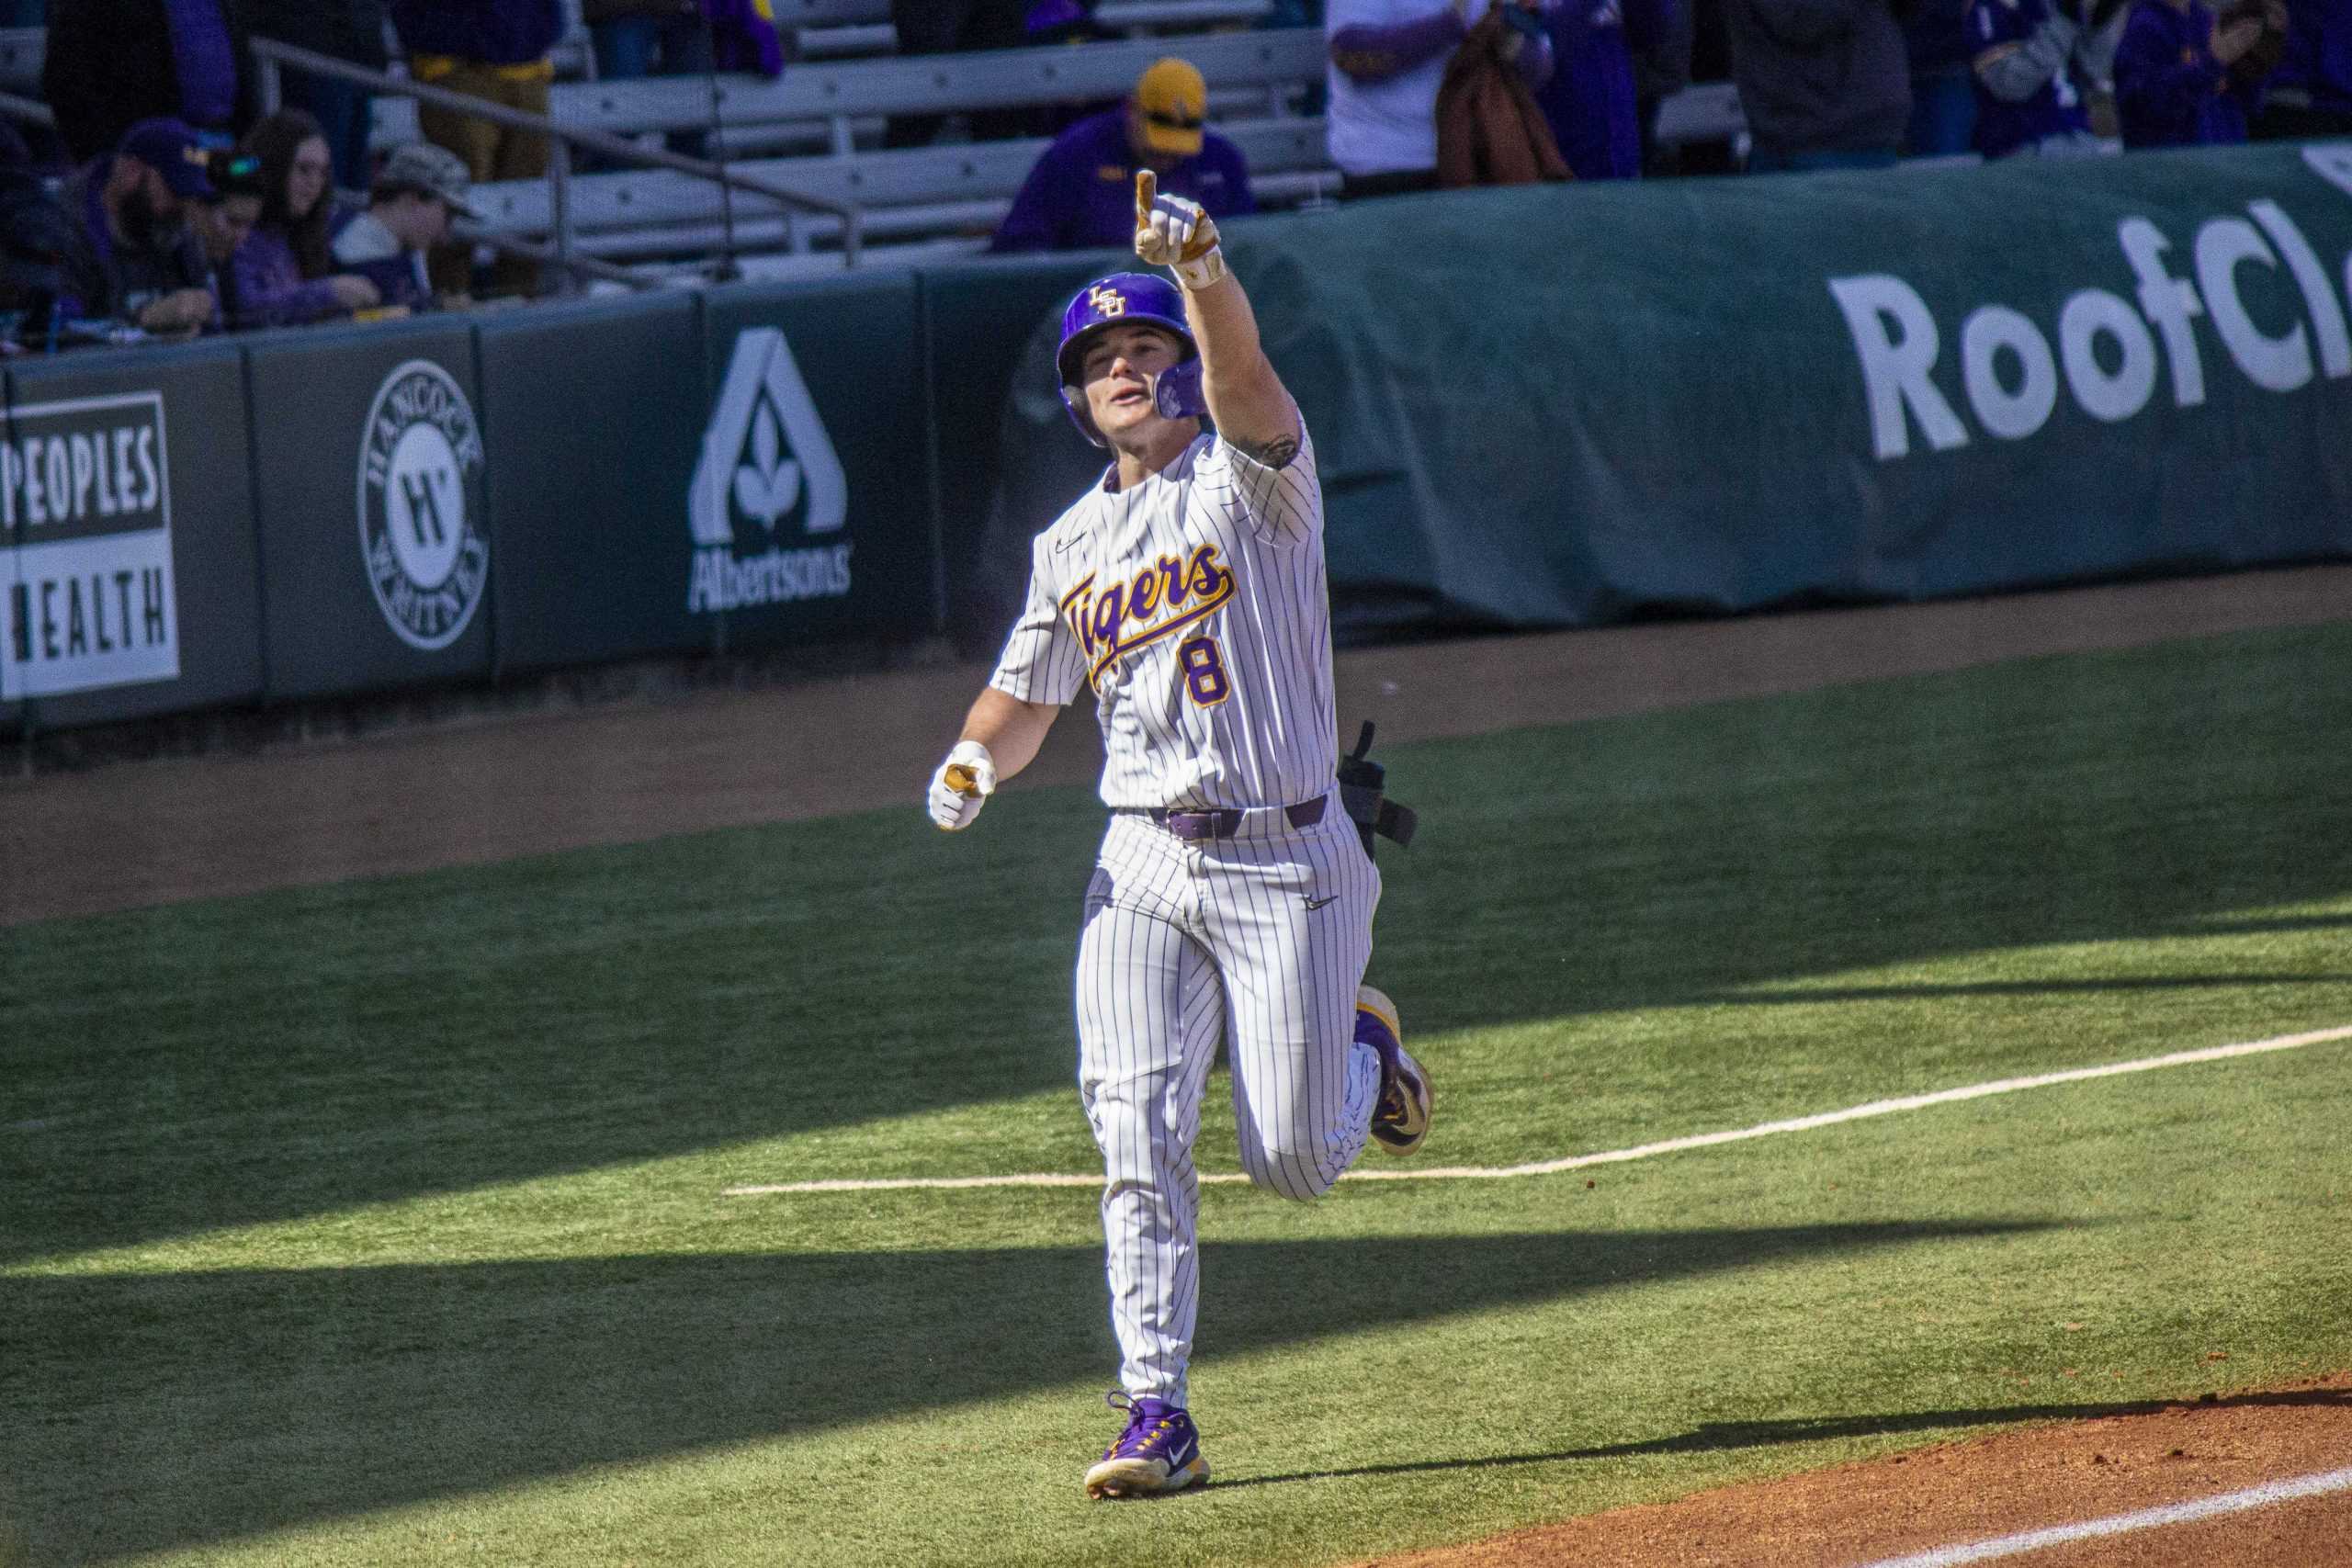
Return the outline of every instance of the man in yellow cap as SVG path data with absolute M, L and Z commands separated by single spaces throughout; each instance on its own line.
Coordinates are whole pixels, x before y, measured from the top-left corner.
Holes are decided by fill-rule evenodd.
M 1200 72 L 1188 62 L 1171 56 L 1145 70 L 1125 106 L 1079 120 L 1053 142 L 1035 164 L 990 244 L 994 252 L 1122 247 L 1130 242 L 1134 224 L 1133 190 L 1136 172 L 1151 169 L 1160 191 L 1187 197 L 1219 221 L 1255 211 L 1244 159 L 1231 141 L 1205 129 L 1206 88 Z

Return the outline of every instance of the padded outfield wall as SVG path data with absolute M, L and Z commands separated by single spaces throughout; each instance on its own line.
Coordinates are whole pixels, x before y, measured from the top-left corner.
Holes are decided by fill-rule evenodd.
M 1655 610 L 1737 611 L 1786 602 L 1898 600 L 2352 554 L 2352 143 L 2144 154 L 2086 164 L 1434 195 L 1238 222 L 1228 249 L 1313 432 L 1329 507 L 1332 588 L 1343 627 L 1590 626 Z M 195 709 L 463 683 L 616 660 L 950 636 L 967 653 L 992 652 L 1016 604 L 1028 538 L 1100 470 L 1052 393 L 1052 319 L 1073 287 L 1120 258 L 1102 252 L 604 300 L 14 363 L 0 450 L 0 727 L 61 728 Z
M 1437 195 L 1340 209 L 1243 231 L 1228 247 L 1256 305 L 1267 347 L 1306 409 L 1320 462 L 1341 621 L 1572 627 L 1657 610 L 1741 611 L 1786 602 L 1912 600 L 2161 571 L 2214 570 L 2352 553 L 2352 143 L 2142 153 L 2102 161 Z M 1046 516 L 1088 471 L 1048 398 L 1015 399 L 1001 533 Z M 1028 377 L 1048 376 L 1044 337 L 1030 344 Z

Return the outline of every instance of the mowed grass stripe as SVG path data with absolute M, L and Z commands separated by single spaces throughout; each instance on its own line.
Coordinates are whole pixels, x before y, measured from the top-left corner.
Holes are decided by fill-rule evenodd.
M 1507 1167 L 1360 1165 L 1344 1175 L 1343 1180 L 1487 1180 L 1532 1178 L 1810 1130 L 2004 1094 L 2296 1049 L 2352 1038 L 2352 1025 L 2258 1041 L 2177 1052 L 2160 1056 L 2013 1078 L 1884 1100 L 1737 1129 L 1668 1139 L 1626 1149 L 1598 1152 Z M 1100 1187 L 1100 1176 L 1041 1173 L 1001 1177 L 829 1179 L 727 1188 L 723 1197 L 854 1191 L 980 1190 L 992 1188 Z M 1249 1181 L 1242 1173 L 1216 1172 L 1199 1176 L 1202 1184 L 1236 1185 Z
M 910 810 L 8 931 L 0 1145 L 0 1562 L 325 1565 L 486 1561 L 516 1566 L 1007 1562 L 1308 1564 L 1352 1560 L 1984 1428 L 2331 1371 L 2352 1338 L 2352 1155 L 2327 1109 L 2352 1094 L 2352 1052 L 2272 1053 L 2207 1072 L 2139 1074 L 2131 1092 L 2009 1095 L 1542 1182 L 1355 1182 L 1307 1207 L 1224 1186 L 1204 1195 L 1204 1310 L 1194 1398 L 1221 1486 L 1169 1509 L 1087 1509 L 1076 1479 L 1113 1434 L 1097 1216 L 1057 1192 L 833 1193 L 786 1203 L 711 1201 L 767 1174 L 1087 1171 L 1091 1145 L 1070 1085 L 1069 968 L 1098 806 L 1074 791 L 1008 794 L 976 832 L 944 840 Z M 2350 1019 L 2352 635 L 2324 628 L 2026 664 L 1395 750 L 1390 779 L 1426 816 L 1414 852 L 1388 857 L 1377 970 L 1441 1077 L 1444 1162 L 1497 1168 L 2117 1061 L 2187 1043 L 2319 1032 Z M 1204 1127 L 1204 1166 L 1232 1167 L 1222 1079 Z

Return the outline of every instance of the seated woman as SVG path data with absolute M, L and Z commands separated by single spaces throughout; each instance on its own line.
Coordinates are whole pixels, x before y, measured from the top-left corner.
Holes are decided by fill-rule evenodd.
M 380 302 L 379 289 L 367 278 L 336 271 L 328 243 L 332 214 L 332 165 L 328 143 L 316 119 L 302 110 L 288 108 L 264 118 L 247 132 L 240 150 L 258 157 L 265 191 L 259 223 L 233 255 L 224 285 L 224 308 L 232 325 L 242 328 L 308 322 L 375 306 Z

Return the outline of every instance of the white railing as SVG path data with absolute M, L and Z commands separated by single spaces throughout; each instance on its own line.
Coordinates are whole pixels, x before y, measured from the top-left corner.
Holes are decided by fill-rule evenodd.
M 548 138 L 551 244 L 543 247 L 513 238 L 490 237 L 489 243 L 550 260 L 566 272 L 653 287 L 660 279 L 584 256 L 577 250 L 570 200 L 571 150 L 575 145 L 613 159 L 656 165 L 716 184 L 728 197 L 738 191 L 778 204 L 791 247 L 804 249 L 808 241 L 799 220 L 802 214 L 823 215 L 839 220 L 844 266 L 856 266 L 865 226 L 862 208 L 817 197 L 762 177 L 745 175 L 718 164 L 639 144 L 605 131 L 571 125 L 406 78 L 394 76 L 274 39 L 254 39 L 249 46 L 259 66 L 260 102 L 265 112 L 275 111 L 281 100 L 281 73 L 286 68 L 350 81 L 379 94 L 403 96 L 514 129 L 537 132 Z

